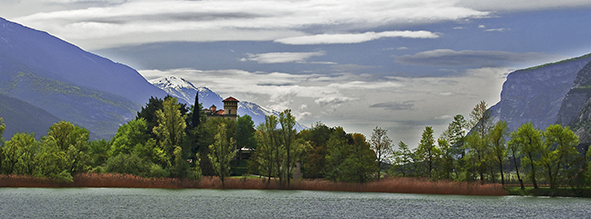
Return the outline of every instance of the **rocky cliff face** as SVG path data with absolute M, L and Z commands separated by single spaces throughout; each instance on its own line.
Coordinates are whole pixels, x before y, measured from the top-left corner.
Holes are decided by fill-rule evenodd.
M 544 129 L 552 124 L 559 123 L 564 124 L 568 123 L 581 111 L 583 103 L 588 100 L 588 94 L 579 90 L 573 90 L 574 86 L 583 87 L 587 85 L 591 76 L 578 76 L 580 71 L 591 62 L 591 55 L 588 55 L 576 58 L 523 70 L 516 71 L 509 74 L 501 92 L 501 101 L 490 108 L 492 117 L 494 122 L 501 120 L 507 121 L 510 131 L 514 130 L 526 122 L 532 122 L 536 128 Z M 567 94 L 571 94 L 567 99 Z
M 587 144 L 591 142 L 591 136 L 590 132 L 591 128 L 591 105 L 591 62 L 579 71 L 572 87 L 567 94 L 562 103 L 558 118 L 556 123 L 571 127 L 580 138 L 581 143 Z

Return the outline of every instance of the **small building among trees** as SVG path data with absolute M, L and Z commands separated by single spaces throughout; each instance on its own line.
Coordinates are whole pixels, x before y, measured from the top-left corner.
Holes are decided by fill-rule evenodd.
M 236 121 L 237 118 L 238 100 L 232 97 L 228 97 L 222 101 L 224 103 L 224 107 L 223 109 L 219 109 L 214 105 L 213 105 L 208 109 L 203 109 L 206 113 L 208 119 L 211 118 L 227 118 Z

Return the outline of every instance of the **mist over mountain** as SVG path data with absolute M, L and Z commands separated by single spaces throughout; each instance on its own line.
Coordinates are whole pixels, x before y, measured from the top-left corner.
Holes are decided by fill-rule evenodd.
M 61 40 L 47 33 L 29 28 L 0 18 L 0 94 L 15 98 L 46 111 L 60 119 L 72 122 L 88 129 L 99 138 L 107 138 L 115 134 L 120 125 L 135 117 L 136 112 L 148 101 L 151 96 L 164 97 L 166 93 L 151 84 L 136 71 L 129 67 L 85 51 L 71 44 Z M 28 129 L 27 132 L 32 132 L 36 129 Z M 36 133 L 41 136 L 46 133 Z M 0 117 L 6 117 L 0 113 Z
M 206 87 L 196 87 L 190 82 L 182 78 L 174 76 L 168 76 L 155 79 L 149 82 L 165 91 L 170 95 L 178 98 L 179 102 L 185 103 L 189 105 L 193 105 L 195 100 L 195 96 L 198 90 L 199 92 L 199 101 L 205 109 L 214 105 L 219 109 L 223 108 L 223 98 L 219 95 Z M 255 125 L 265 122 L 265 115 L 274 115 L 278 116 L 280 112 L 267 109 L 255 103 L 242 100 L 238 104 L 238 115 L 249 115 L 253 120 Z M 300 131 L 306 128 L 306 127 L 296 122 L 296 130 Z

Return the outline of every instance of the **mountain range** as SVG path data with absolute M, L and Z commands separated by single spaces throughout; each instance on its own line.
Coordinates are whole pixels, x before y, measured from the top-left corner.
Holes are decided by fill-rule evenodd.
M 591 118 L 591 54 L 583 56 L 512 72 L 508 75 L 501 92 L 501 100 L 489 109 L 494 122 L 501 120 L 507 121 L 510 132 L 527 122 L 532 122 L 537 129 L 544 129 L 552 124 L 561 124 L 569 127 L 578 134 L 583 144 L 591 143 L 589 132 L 591 125 L 587 123 Z
M 5 134 L 6 138 L 17 132 L 34 132 L 39 139 L 55 121 L 64 120 L 86 128 L 91 132 L 91 139 L 109 138 L 117 132 L 118 127 L 135 117 L 137 112 L 152 96 L 162 98 L 168 94 L 178 97 L 181 102 L 193 104 L 195 93 L 199 90 L 203 106 L 209 107 L 211 103 L 222 108 L 221 97 L 207 88 L 197 88 L 190 83 L 181 79 L 168 86 L 160 84 L 156 86 L 149 82 L 135 70 L 127 66 L 91 53 L 42 31 L 35 30 L 13 22 L 0 18 L 0 96 L 0 115 L 7 125 Z M 246 101 L 240 101 L 238 115 L 251 115 L 256 125 L 264 120 L 265 115 L 278 114 Z M 298 126 L 298 130 L 303 130 L 304 126 Z
M 196 87 L 191 82 L 174 76 L 148 81 L 135 70 L 127 66 L 85 51 L 76 46 L 61 40 L 47 33 L 29 28 L 0 18 L 0 115 L 7 125 L 5 138 L 17 132 L 35 132 L 37 138 L 43 136 L 51 124 L 60 120 L 65 120 L 89 129 L 92 139 L 109 138 L 115 134 L 119 126 L 134 118 L 137 112 L 152 96 L 162 98 L 167 95 L 178 97 L 179 101 L 192 105 L 195 95 L 199 90 L 199 100 L 205 108 L 215 104 L 219 109 L 223 107 L 221 96 L 205 87 Z M 583 56 L 516 71 L 509 74 L 501 92 L 501 100 L 489 109 L 494 121 L 507 120 L 511 132 L 525 122 L 532 122 L 536 128 L 543 129 L 552 124 L 560 124 L 571 127 L 580 137 L 583 144 L 591 144 L 591 55 Z M 240 100 L 238 115 L 250 115 L 256 124 L 263 123 L 265 115 L 278 115 L 279 113 L 244 100 Z M 303 130 L 304 126 L 297 124 L 297 130 Z
M 194 104 L 195 96 L 199 91 L 199 101 L 205 109 L 213 105 L 215 105 L 219 109 L 223 107 L 222 97 L 208 88 L 206 87 L 196 87 L 190 82 L 182 78 L 174 76 L 168 76 L 148 81 L 165 91 L 170 95 L 176 97 L 179 101 L 190 105 Z M 280 112 L 267 109 L 255 103 L 241 100 L 238 104 L 238 115 L 249 115 L 256 125 L 265 122 L 265 116 L 272 115 L 279 116 Z M 308 128 L 296 122 L 295 129 L 299 131 Z

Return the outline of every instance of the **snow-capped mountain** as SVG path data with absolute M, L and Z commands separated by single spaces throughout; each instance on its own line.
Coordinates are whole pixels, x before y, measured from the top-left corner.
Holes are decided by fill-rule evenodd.
M 157 79 L 151 80 L 149 82 L 165 91 L 170 95 L 178 98 L 179 102 L 185 103 L 189 105 L 194 104 L 196 91 L 199 91 L 199 102 L 202 103 L 202 106 L 208 108 L 212 105 L 214 105 L 219 108 L 223 107 L 222 97 L 205 87 L 196 87 L 190 82 L 182 78 L 174 76 L 170 76 L 166 77 L 162 77 Z
M 179 101 L 190 105 L 194 104 L 195 96 L 198 90 L 199 92 L 199 101 L 203 107 L 208 108 L 214 104 L 218 109 L 223 108 L 223 98 L 219 95 L 206 87 L 196 87 L 190 82 L 182 78 L 174 76 L 169 76 L 167 77 L 163 77 L 151 80 L 149 82 L 165 91 L 170 95 L 178 98 Z M 238 115 L 249 115 L 253 120 L 256 126 L 257 125 L 264 122 L 266 115 L 274 115 L 278 116 L 280 112 L 264 108 L 258 104 L 242 100 L 238 104 Z M 308 128 L 296 122 L 296 130 L 300 131 L 301 130 Z

